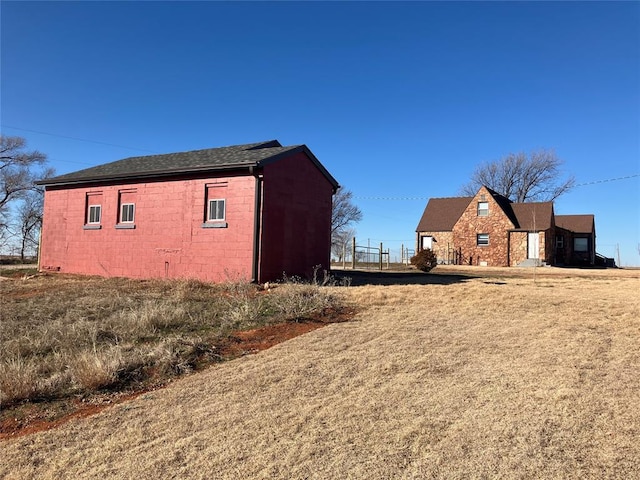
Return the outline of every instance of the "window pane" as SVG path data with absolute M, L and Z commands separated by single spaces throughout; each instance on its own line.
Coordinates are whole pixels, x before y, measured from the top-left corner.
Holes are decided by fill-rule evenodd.
M 225 199 L 218 199 L 216 200 L 210 200 L 209 205 L 209 220 L 224 220 L 225 216 Z
M 489 234 L 478 234 L 477 237 L 477 245 L 488 245 L 489 243 Z
M 121 214 L 121 222 L 133 222 L 134 220 L 134 204 L 124 204 L 122 205 Z
M 488 202 L 478 202 L 478 216 L 487 216 L 489 212 L 489 207 Z
M 93 205 L 89 207 L 89 216 L 88 223 L 100 223 L 100 214 L 101 206 L 99 205 Z
M 586 238 L 575 238 L 574 241 L 574 251 L 579 252 L 587 252 L 588 250 L 588 239 Z

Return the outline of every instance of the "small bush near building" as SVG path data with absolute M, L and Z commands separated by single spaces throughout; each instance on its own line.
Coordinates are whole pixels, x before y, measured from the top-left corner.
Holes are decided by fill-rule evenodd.
M 410 259 L 411 264 L 421 271 L 428 272 L 437 265 L 437 258 L 435 254 L 432 250 L 428 249 L 424 249 L 418 253 Z

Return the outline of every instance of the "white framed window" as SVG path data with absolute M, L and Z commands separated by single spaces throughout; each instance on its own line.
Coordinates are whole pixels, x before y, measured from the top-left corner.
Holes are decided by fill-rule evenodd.
M 123 223 L 134 223 L 135 207 L 135 203 L 124 203 L 121 205 L 120 222 Z
M 209 221 L 216 222 L 225 221 L 225 215 L 226 203 L 225 199 L 210 199 L 208 203 L 208 209 L 207 220 Z
M 100 224 L 101 220 L 101 205 L 89 205 L 88 209 L 88 213 L 87 224 Z
M 574 238 L 574 251 L 577 252 L 588 252 L 588 238 Z
M 488 216 L 489 214 L 489 203 L 485 201 L 480 201 L 479 203 L 478 201 L 477 211 L 477 215 L 480 216 Z
M 489 234 L 485 233 L 480 233 L 482 234 L 477 234 L 477 246 L 488 246 L 489 244 Z

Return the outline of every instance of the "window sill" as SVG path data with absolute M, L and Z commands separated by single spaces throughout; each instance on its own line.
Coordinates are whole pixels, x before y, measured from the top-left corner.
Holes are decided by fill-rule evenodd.
M 202 228 L 226 228 L 228 227 L 228 223 L 226 222 L 206 222 L 201 225 Z
M 131 223 L 132 224 L 116 224 L 115 227 L 117 229 L 135 229 L 135 224 Z
M 102 226 L 100 225 L 92 225 L 87 224 L 89 225 L 84 225 L 83 228 L 85 230 L 98 230 L 102 228 Z

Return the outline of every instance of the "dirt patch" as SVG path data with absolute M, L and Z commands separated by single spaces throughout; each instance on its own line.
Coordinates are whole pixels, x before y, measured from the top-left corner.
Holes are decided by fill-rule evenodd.
M 75 418 L 84 418 L 95 414 L 105 409 L 166 386 L 171 380 L 162 383 L 144 384 L 122 391 L 98 392 L 77 397 L 39 402 L 26 402 L 0 411 L 0 440 L 18 437 L 55 428 Z M 283 342 L 330 324 L 349 321 L 356 313 L 353 308 L 328 309 L 314 318 L 296 322 L 291 321 L 266 326 L 246 331 L 235 332 L 214 347 L 217 354 L 215 359 L 203 356 L 197 364 L 196 372 L 209 367 L 216 361 L 227 361 L 241 356 L 255 354 Z

